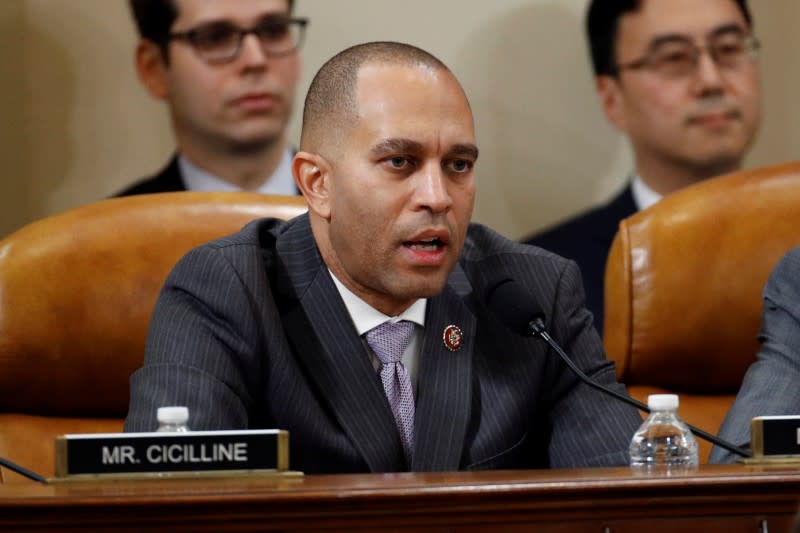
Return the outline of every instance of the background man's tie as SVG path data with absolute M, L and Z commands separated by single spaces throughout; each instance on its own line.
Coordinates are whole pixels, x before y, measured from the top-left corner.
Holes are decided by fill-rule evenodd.
M 412 388 L 409 375 L 401 360 L 402 355 L 409 343 L 414 330 L 414 323 L 407 321 L 386 322 L 367 332 L 365 336 L 368 343 L 381 362 L 380 375 L 384 389 L 396 421 L 404 448 L 407 460 L 410 464 L 414 440 L 414 420 L 415 408 Z

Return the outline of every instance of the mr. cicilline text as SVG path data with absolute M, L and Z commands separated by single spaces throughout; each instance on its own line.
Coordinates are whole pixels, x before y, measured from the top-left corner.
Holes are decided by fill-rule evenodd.
M 248 458 L 247 442 L 234 442 L 232 443 L 217 443 L 152 445 L 146 448 L 144 459 L 151 464 L 180 463 L 232 463 L 247 462 Z M 118 446 L 102 446 L 102 464 L 140 464 L 142 459 L 136 456 L 136 449 L 128 444 Z

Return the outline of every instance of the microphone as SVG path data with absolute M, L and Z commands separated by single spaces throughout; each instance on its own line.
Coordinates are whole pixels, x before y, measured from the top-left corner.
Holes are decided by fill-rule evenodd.
M 42 483 L 46 483 L 46 479 L 42 476 L 10 461 L 0 456 L 0 466 L 6 467 L 10 470 L 15 472 L 29 479 Z
M 545 341 L 561 358 L 578 378 L 589 386 L 648 413 L 650 409 L 647 405 L 630 397 L 612 390 L 593 380 L 580 370 L 548 333 L 544 322 L 545 316 L 535 303 L 534 297 L 522 284 L 512 279 L 501 277 L 486 284 L 483 297 L 488 306 L 507 327 L 526 337 L 538 337 Z M 694 434 L 713 444 L 744 457 L 753 457 L 750 452 L 691 425 L 686 424 Z

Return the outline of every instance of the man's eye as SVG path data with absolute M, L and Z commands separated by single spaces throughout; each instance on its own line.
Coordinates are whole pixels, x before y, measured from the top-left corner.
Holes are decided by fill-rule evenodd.
M 289 32 L 289 23 L 281 20 L 282 21 L 268 21 L 261 24 L 255 30 L 261 40 L 279 40 L 287 36 Z
M 472 161 L 464 159 L 457 159 L 449 162 L 448 167 L 453 171 L 459 173 L 463 173 L 467 172 L 471 169 L 473 165 Z
M 396 156 L 389 159 L 388 160 L 391 167 L 397 169 L 403 169 L 410 165 L 410 161 L 406 157 L 400 156 Z
M 235 38 L 236 30 L 232 26 L 224 24 L 220 24 L 199 28 L 193 32 L 193 40 L 196 45 L 202 47 L 213 47 L 228 44 Z
M 726 57 L 734 57 L 739 55 L 744 52 L 744 46 L 740 43 L 732 43 L 730 44 L 725 44 L 716 46 L 714 50 L 717 56 Z
M 692 55 L 685 51 L 676 51 L 662 55 L 658 58 L 658 62 L 665 64 L 677 65 L 680 64 L 687 64 L 692 62 Z

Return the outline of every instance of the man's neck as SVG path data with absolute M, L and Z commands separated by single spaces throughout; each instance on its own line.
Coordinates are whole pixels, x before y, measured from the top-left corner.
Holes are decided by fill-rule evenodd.
M 246 154 L 222 150 L 216 150 L 212 151 L 199 149 L 188 143 L 180 143 L 179 148 L 180 153 L 194 165 L 215 176 L 234 185 L 242 190 L 249 191 L 257 190 L 272 176 L 284 157 L 287 146 L 286 141 L 282 138 L 277 141 L 257 150 L 249 150 Z
M 711 165 L 696 165 L 692 166 L 660 160 L 657 161 L 636 157 L 636 172 L 647 186 L 659 195 L 664 196 L 686 187 L 714 177 L 736 171 L 741 167 L 741 161 L 732 161 Z

